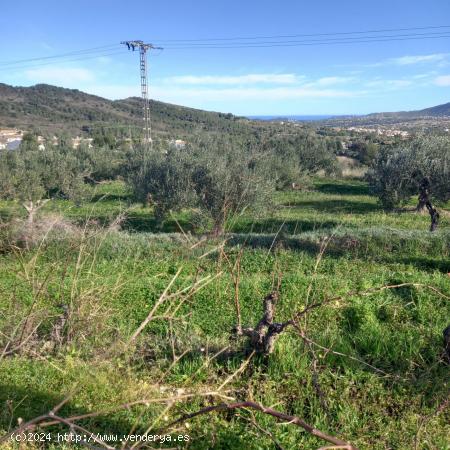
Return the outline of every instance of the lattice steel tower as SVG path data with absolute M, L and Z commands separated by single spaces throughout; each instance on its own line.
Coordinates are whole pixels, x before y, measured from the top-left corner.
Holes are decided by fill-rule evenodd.
M 131 41 L 124 41 L 120 43 L 127 46 L 129 50 L 134 50 L 139 47 L 140 59 L 140 69 L 141 91 L 143 102 L 143 122 L 144 124 L 143 129 L 144 141 L 148 146 L 149 142 L 152 146 L 151 127 L 151 122 L 150 107 L 148 93 L 147 57 L 147 51 L 151 49 L 163 49 L 160 47 L 156 47 L 152 44 L 145 43 L 140 40 L 135 40 Z

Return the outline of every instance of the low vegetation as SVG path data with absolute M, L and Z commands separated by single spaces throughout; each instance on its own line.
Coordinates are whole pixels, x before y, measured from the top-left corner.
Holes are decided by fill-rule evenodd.
M 21 448 L 11 437 L 24 430 L 52 433 L 51 441 L 28 443 L 33 448 L 78 448 L 86 442 L 55 442 L 56 434 L 71 431 L 73 437 L 94 436 L 92 445 L 117 449 L 118 442 L 109 442 L 107 435 L 163 436 L 156 442 L 123 443 L 123 448 L 265 449 L 316 448 L 380 449 L 447 449 L 449 430 L 448 350 L 443 343 L 443 330 L 448 328 L 450 285 L 449 139 L 435 134 L 391 141 L 356 141 L 344 151 L 339 137 L 308 126 L 284 128 L 277 124 L 257 124 L 234 117 L 184 110 L 177 115 L 175 106 L 159 112 L 175 118 L 177 132 L 186 124 L 185 141 L 174 142 L 159 128 L 152 144 L 143 145 L 135 136 L 108 132 L 106 125 L 85 131 L 93 136 L 93 148 L 83 143 L 75 150 L 65 135 L 41 148 L 35 133 L 26 135 L 18 151 L 0 150 L 0 443 L 7 448 Z M 135 104 L 131 101 L 102 103 L 106 122 L 110 114 L 125 114 Z M 60 93 L 42 85 L 20 95 L 56 99 Z M 78 117 L 85 94 L 68 91 L 74 110 L 63 112 Z
M 447 137 L 431 136 L 423 136 L 408 144 L 385 149 L 379 153 L 370 170 L 368 176 L 373 192 L 378 196 L 383 207 L 390 209 L 400 206 L 404 206 L 414 194 L 418 196 L 417 210 L 421 210 L 426 207 L 430 215 L 431 221 L 430 231 L 434 231 L 438 225 L 440 214 L 432 204 L 436 201 L 445 203 L 450 197 L 450 141 Z
M 409 211 L 386 214 L 369 192 L 365 182 L 352 180 L 312 179 L 307 190 L 273 192 L 273 213 L 255 216 L 249 209 L 229 223 L 224 237 L 208 238 L 197 231 L 193 216 L 184 210 L 172 214 L 159 226 L 153 219 L 153 207 L 133 203 L 133 192 L 122 182 L 105 182 L 87 187 L 90 200 L 79 205 L 60 196 L 42 206 L 36 217 L 33 239 L 24 244 L 22 218 L 27 212 L 13 200 L 2 202 L 1 323 L 0 401 L 3 405 L 0 426 L 3 435 L 25 422 L 46 413 L 66 399 L 55 415 L 91 432 L 103 434 L 119 433 L 189 435 L 189 441 L 178 445 L 194 448 L 316 448 L 325 445 L 321 435 L 307 433 L 301 426 L 276 425 L 276 420 L 302 420 L 329 437 L 350 443 L 358 448 L 446 448 L 448 432 L 448 370 L 441 336 L 449 314 L 449 248 L 448 217 L 443 215 L 440 228 L 430 235 L 426 216 Z M 268 355 L 255 353 L 246 337 L 240 338 L 233 329 L 257 325 L 264 313 L 263 299 L 271 292 L 277 292 L 276 323 L 295 322 L 280 333 Z M 64 423 L 37 429 L 54 433 L 67 431 Z M 43 443 L 49 448 L 70 448 L 74 445 Z M 160 447 L 173 447 L 175 443 L 166 441 Z

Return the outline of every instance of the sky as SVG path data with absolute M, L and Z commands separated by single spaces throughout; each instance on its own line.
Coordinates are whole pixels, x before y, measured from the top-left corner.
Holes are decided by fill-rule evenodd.
M 140 95 L 139 55 L 120 45 L 120 41 L 139 39 L 165 48 L 149 51 L 150 98 L 197 108 L 245 115 L 364 114 L 374 112 L 421 109 L 450 101 L 450 0 L 317 0 L 313 1 L 177 0 L 154 1 L 78 0 L 0 0 L 0 82 L 18 86 L 46 83 L 80 90 L 112 99 Z M 398 31 L 379 31 L 444 26 L 449 27 Z M 394 41 L 385 37 L 394 34 L 405 36 Z M 341 34 L 368 31 L 373 34 Z M 349 42 L 359 36 L 363 42 Z M 55 58 L 51 57 L 67 53 L 72 55 Z M 278 39 L 272 36 L 291 36 Z

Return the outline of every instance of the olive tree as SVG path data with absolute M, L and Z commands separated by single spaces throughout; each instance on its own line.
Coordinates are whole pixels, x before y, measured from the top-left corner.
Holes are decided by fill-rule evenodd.
M 152 153 L 143 152 L 141 156 L 130 161 L 128 179 L 136 199 L 144 203 L 149 202 L 153 203 L 156 217 L 160 223 L 169 212 L 189 208 L 195 212 L 196 221 L 210 225 L 215 236 L 224 232 L 226 221 L 250 208 L 258 208 L 269 203 L 270 192 L 274 183 L 264 169 L 263 158 L 242 143 L 230 138 L 202 137 L 180 149 L 163 143 L 154 144 Z
M 446 202 L 450 197 L 450 138 L 440 136 L 422 136 L 412 141 L 393 148 L 383 148 L 378 154 L 368 174 L 368 179 L 373 193 L 377 195 L 381 203 L 385 209 L 392 209 L 406 203 L 414 195 L 418 195 L 418 201 L 417 210 L 427 208 L 431 218 L 431 231 L 437 227 L 439 214 L 433 205 L 433 201 Z
M 0 197 L 20 201 L 27 212 L 29 225 L 33 223 L 36 212 L 49 200 L 56 197 L 69 198 L 77 202 L 81 201 L 84 195 L 84 179 L 90 172 L 90 168 L 86 161 L 77 157 L 73 149 L 59 146 L 49 146 L 44 150 L 37 149 L 26 142 L 25 146 L 14 151 L 5 150 L 0 152 L 0 177 L 1 181 L 0 188 Z
M 295 183 L 304 182 L 305 178 L 322 170 L 329 174 L 333 173 L 337 171 L 336 160 L 336 155 L 325 139 L 310 132 L 305 132 L 292 134 L 276 134 L 267 138 L 262 140 L 262 151 L 270 162 L 270 166 L 271 174 L 276 178 L 277 189 L 283 189 Z
M 159 142 L 153 144 L 153 152 L 147 152 L 145 148 L 137 148 L 134 154 L 129 153 L 129 159 L 126 169 L 126 178 L 132 189 L 134 198 L 144 204 L 151 204 L 154 208 L 155 217 L 160 225 L 170 211 L 175 211 L 195 205 L 195 195 L 191 181 L 192 165 L 192 157 L 183 149 L 172 147 Z
M 267 209 L 271 201 L 271 195 L 275 187 L 275 181 L 267 169 L 267 165 L 263 155 L 254 151 L 251 147 L 223 138 L 217 139 L 210 140 L 194 153 L 195 161 L 191 179 L 196 195 L 196 201 L 200 214 L 212 224 L 212 230 L 215 235 L 222 234 L 227 221 L 247 210 L 260 211 Z

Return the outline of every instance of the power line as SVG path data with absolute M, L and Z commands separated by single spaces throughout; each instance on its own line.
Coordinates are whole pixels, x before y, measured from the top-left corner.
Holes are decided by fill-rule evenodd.
M 33 58 L 26 59 L 7 61 L 0 61 L 0 66 L 18 64 L 29 62 L 44 60 L 55 59 L 63 58 L 69 56 L 73 56 L 92 53 L 103 52 L 108 49 L 112 50 L 115 47 L 119 46 L 116 44 L 112 44 L 110 45 L 100 46 L 87 49 L 77 50 L 65 53 L 55 55 Z
M 439 39 L 450 38 L 450 31 L 437 34 L 432 33 L 428 34 L 413 34 L 405 35 L 383 36 L 368 36 L 356 38 L 338 38 L 328 39 L 306 40 L 272 41 L 249 42 L 233 42 L 229 44 L 213 43 L 182 45 L 168 46 L 164 48 L 169 50 L 180 49 L 223 49 L 246 48 L 290 47 L 301 46 L 329 45 L 352 44 L 379 42 L 405 41 L 412 40 Z
M 321 33 L 303 34 L 282 35 L 260 36 L 232 37 L 210 38 L 188 39 L 154 39 L 154 41 L 163 43 L 176 42 L 190 42 L 213 41 L 223 41 L 244 40 L 267 39 L 278 39 L 289 38 L 304 37 L 327 36 L 343 35 L 366 34 L 374 33 L 395 32 L 406 31 L 450 28 L 450 25 L 443 25 L 439 26 L 414 27 L 404 28 L 378 29 L 372 30 L 360 31 L 338 32 Z
M 303 37 L 323 37 L 322 39 L 305 41 L 305 43 L 316 41 L 320 45 L 327 41 L 355 40 L 355 43 L 366 42 L 366 40 L 374 40 L 374 42 L 379 42 L 375 39 L 383 38 L 387 38 L 399 40 L 400 37 L 410 37 L 423 36 L 430 39 L 432 35 L 439 35 L 435 38 L 446 38 L 450 30 L 450 25 L 442 25 L 438 26 L 432 26 L 401 28 L 379 29 L 360 31 L 336 32 L 301 34 L 260 36 L 224 37 L 214 38 L 188 39 L 165 39 L 154 40 L 158 42 L 179 43 L 181 45 L 166 47 L 172 48 L 196 46 L 205 43 L 204 45 L 221 46 L 218 48 L 229 48 L 228 46 L 239 46 L 238 48 L 248 43 L 239 41 L 259 41 L 262 39 L 276 40 L 267 42 L 249 42 L 248 45 L 275 45 L 287 43 L 303 43 L 303 41 L 280 41 L 280 39 L 289 39 Z M 0 61 L 0 66 L 10 66 L 56 59 L 65 59 L 67 57 L 101 53 L 115 49 L 119 44 L 110 44 L 106 45 L 72 51 L 54 55 L 25 59 L 5 61 Z M 418 31 L 420 30 L 444 30 L 440 32 L 435 32 L 399 34 L 388 36 L 362 36 L 362 35 L 382 33 L 396 33 L 404 31 Z M 226 47 L 221 45 L 221 42 L 230 43 Z M 350 36 L 333 39 L 332 36 Z
M 93 55 L 83 56 L 76 58 L 63 59 L 56 61 L 50 61 L 39 63 L 24 64 L 20 65 L 4 66 L 0 66 L 0 71 L 7 71 L 19 69 L 25 69 L 44 66 L 62 63 L 67 63 L 92 59 L 122 54 L 123 56 L 123 51 L 116 51 L 112 52 L 105 52 Z
M 269 41 L 253 42 L 249 43 L 235 42 L 228 44 L 224 43 L 198 44 L 167 46 L 166 49 L 171 50 L 213 49 L 263 48 L 277 47 L 320 46 L 346 44 L 356 44 L 378 42 L 385 42 L 415 40 L 430 39 L 445 39 L 450 37 L 450 31 L 436 35 L 435 33 L 428 34 L 420 33 L 390 36 L 376 36 L 372 37 L 368 36 L 356 38 L 338 38 L 306 40 Z M 123 54 L 122 51 L 101 52 L 88 54 L 83 54 L 84 50 L 78 52 L 72 52 L 66 56 L 55 56 L 51 58 L 60 58 L 56 61 L 48 61 L 50 57 L 34 58 L 26 60 L 24 58 L 19 66 L 19 61 L 12 62 L 8 64 L 4 62 L 0 64 L 0 71 L 38 67 L 60 63 L 67 63 Z M 69 55 L 80 56 L 72 59 Z M 37 62 L 42 60 L 44 62 Z
M 301 43 L 294 43 L 292 44 L 282 43 L 246 45 L 241 45 L 207 46 L 196 46 L 198 47 L 190 46 L 168 47 L 167 50 L 188 50 L 211 49 L 227 49 L 250 48 L 260 48 L 283 47 L 313 46 L 351 44 L 355 44 L 379 42 L 407 41 L 410 40 L 437 39 L 450 38 L 450 34 L 446 35 L 416 38 L 413 37 L 409 38 L 399 38 L 372 40 L 343 41 L 337 42 L 327 42 Z
M 376 42 L 382 42 L 435 39 L 445 39 L 450 37 L 450 25 L 383 29 L 359 31 L 282 35 L 215 38 L 160 40 L 160 42 L 171 42 L 179 44 L 165 46 L 170 50 L 221 49 L 257 48 L 336 45 L 341 44 L 358 44 Z M 48 56 L 0 62 L 0 70 L 38 67 L 59 62 L 63 63 L 97 58 L 97 57 L 118 55 L 122 52 L 113 51 L 118 44 L 105 45 Z M 440 30 L 443 31 L 429 31 L 422 33 L 412 33 L 398 34 L 401 31 Z M 289 40 L 298 37 L 322 37 L 318 39 Z M 378 33 L 389 33 L 398 33 L 384 36 Z M 376 34 L 371 36 L 368 34 Z
M 430 36 L 441 35 L 450 33 L 450 30 L 446 31 L 437 32 L 415 33 L 400 34 L 388 35 L 365 36 L 351 37 L 343 37 L 325 38 L 317 39 L 295 40 L 269 41 L 259 41 L 255 43 L 257 44 L 269 44 L 286 43 L 309 42 L 322 42 L 345 41 L 349 41 L 365 39 L 397 38 L 402 37 L 413 37 Z M 241 44 L 242 42 L 238 42 L 224 43 L 226 44 L 218 43 L 204 43 L 188 44 L 193 46 L 214 45 L 228 45 Z M 244 43 L 250 45 L 255 44 L 254 42 Z

